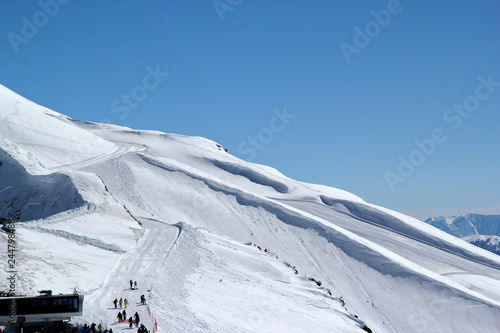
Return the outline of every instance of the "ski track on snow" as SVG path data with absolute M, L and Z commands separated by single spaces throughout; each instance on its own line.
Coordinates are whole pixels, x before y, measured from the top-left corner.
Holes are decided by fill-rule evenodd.
M 128 331 L 128 323 L 118 323 L 117 314 L 125 309 L 114 309 L 113 299 L 127 298 L 130 303 L 126 310 L 127 318 L 133 316 L 136 311 L 139 315 L 141 320 L 150 331 L 154 326 L 149 317 L 146 306 L 140 304 L 140 295 L 144 294 L 148 301 L 148 292 L 154 283 L 156 275 L 167 259 L 171 248 L 178 238 L 182 228 L 181 224 L 172 226 L 155 220 L 138 218 L 146 229 L 145 233 L 136 244 L 123 255 L 108 274 L 102 286 L 86 297 L 86 308 L 92 309 L 90 313 L 84 313 L 84 318 L 93 318 L 94 323 L 101 323 L 106 327 L 112 327 L 114 332 Z M 138 282 L 138 290 L 130 290 L 129 280 Z M 143 276 L 144 280 L 138 280 L 136 276 Z

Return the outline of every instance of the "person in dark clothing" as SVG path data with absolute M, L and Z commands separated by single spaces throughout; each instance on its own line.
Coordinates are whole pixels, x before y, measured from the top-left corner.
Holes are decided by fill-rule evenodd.
M 113 302 L 115 308 L 117 308 L 117 305 L 118 301 L 115 297 L 115 300 Z
M 122 314 L 120 311 L 117 316 L 119 322 L 121 323 L 121 322 L 123 318 Z
M 141 300 L 141 304 L 144 305 L 146 304 L 146 300 L 144 295 L 141 295 L 140 300 Z
M 130 280 L 130 289 L 133 289 L 133 282 L 134 281 Z
M 140 319 L 138 313 L 136 312 L 134 316 L 135 326 L 138 327 L 139 325 Z
M 133 322 L 133 320 L 131 316 L 129 319 L 129 328 L 132 328 Z

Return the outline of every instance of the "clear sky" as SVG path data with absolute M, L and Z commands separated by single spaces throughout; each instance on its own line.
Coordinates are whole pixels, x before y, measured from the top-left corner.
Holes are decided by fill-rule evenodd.
M 245 160 L 272 166 L 294 179 L 337 187 L 359 195 L 367 201 L 417 216 L 471 212 L 500 214 L 500 2 L 492 0 L 470 1 L 392 0 L 388 1 L 208 0 L 187 1 L 103 0 L 0 0 L 0 83 L 38 104 L 77 119 L 118 124 L 138 129 L 150 129 L 209 138 L 227 147 L 231 153 Z

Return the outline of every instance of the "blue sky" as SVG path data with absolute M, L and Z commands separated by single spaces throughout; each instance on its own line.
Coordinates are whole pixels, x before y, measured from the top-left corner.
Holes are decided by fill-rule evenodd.
M 74 118 L 209 138 L 227 147 L 231 153 L 243 159 L 272 166 L 294 179 L 337 187 L 355 193 L 370 202 L 418 216 L 469 212 L 500 213 L 500 41 L 500 2 L 492 1 L 293 1 L 246 0 L 162 1 L 47 0 L 35 1 L 1 0 L 0 5 L 0 83 L 37 103 Z

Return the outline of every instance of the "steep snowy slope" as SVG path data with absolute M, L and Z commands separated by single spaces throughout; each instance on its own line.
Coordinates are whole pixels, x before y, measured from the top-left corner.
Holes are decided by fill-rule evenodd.
M 116 324 L 116 312 L 111 302 L 114 298 L 126 297 L 132 301 L 128 314 L 138 313 L 149 328 L 155 323 L 161 332 L 211 331 L 230 332 L 360 332 L 365 324 L 375 332 L 494 332 L 500 324 L 500 258 L 410 217 L 367 203 L 355 195 L 336 189 L 293 181 L 270 167 L 248 163 L 229 154 L 215 142 L 205 139 L 74 120 L 32 104 L 0 86 L 0 119 L 8 119 L 9 125 L 0 124 L 0 148 L 9 169 L 0 166 L 0 172 L 22 180 L 19 186 L 2 177 L 0 191 L 0 201 L 12 206 L 12 194 L 38 190 L 47 195 L 34 198 L 25 207 L 38 204 L 45 209 L 32 210 L 17 227 L 19 266 L 18 290 L 32 294 L 38 289 L 52 289 L 65 293 L 75 287 L 86 294 L 84 321 L 100 321 L 116 330 L 125 330 L 125 324 Z M 58 210 L 48 208 L 52 191 L 58 191 L 76 200 L 59 200 Z M 38 119 L 36 131 L 22 125 L 24 117 Z M 138 280 L 139 291 L 127 289 L 129 279 Z M 136 304 L 141 293 L 147 295 L 148 307 Z M 10 111 L 17 105 L 16 114 Z
M 7 153 L 4 149 L 0 147 L 0 160 L 2 164 L 0 167 L 0 216 L 8 216 L 11 218 L 18 218 L 23 221 L 46 217 L 66 210 L 70 207 L 77 207 L 83 205 L 83 200 L 69 176 L 61 174 L 35 175 L 28 173 L 24 167 Z M 12 143 L 7 143 L 5 136 L 2 147 Z M 16 147 L 21 152 L 22 148 Z
M 72 125 L 64 116 L 35 104 L 23 98 L 0 85 L 0 133 L 30 153 L 30 157 L 34 158 L 43 169 L 50 169 L 64 165 L 69 165 L 105 156 L 114 152 L 117 148 L 114 144 L 105 141 L 84 130 L 80 130 L 77 126 Z M 29 168 L 31 172 L 41 171 L 40 168 Z M 16 151 L 10 150 L 11 154 L 15 157 L 19 156 Z

